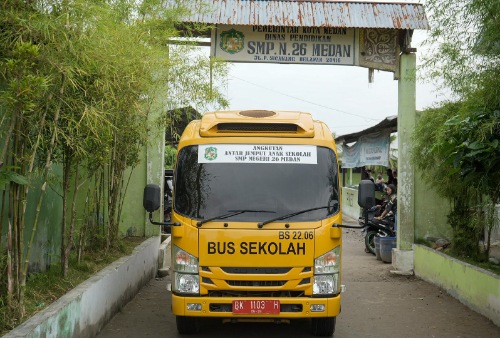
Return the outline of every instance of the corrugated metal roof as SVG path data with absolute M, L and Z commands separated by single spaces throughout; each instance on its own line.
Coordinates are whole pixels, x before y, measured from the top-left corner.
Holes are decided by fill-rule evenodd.
M 382 121 L 376 125 L 368 128 L 359 132 L 352 133 L 339 136 L 335 138 L 336 143 L 349 143 L 356 142 L 362 136 L 367 135 L 381 131 L 397 132 L 397 116 L 389 116 Z
M 290 26 L 322 27 L 371 28 L 420 29 L 429 29 L 427 18 L 422 4 L 414 3 L 352 2 L 347 1 L 317 0 L 304 1 L 300 0 L 273 0 L 269 1 L 259 0 L 195 0 L 191 1 L 179 1 L 192 13 L 183 21 L 190 22 L 214 24 L 255 25 Z M 171 5 L 179 0 L 166 0 Z

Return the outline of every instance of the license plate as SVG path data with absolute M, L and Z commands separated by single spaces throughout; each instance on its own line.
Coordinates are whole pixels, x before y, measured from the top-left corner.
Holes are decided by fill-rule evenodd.
M 253 315 L 266 314 L 280 314 L 280 300 L 236 300 L 232 302 L 232 313 L 235 314 Z

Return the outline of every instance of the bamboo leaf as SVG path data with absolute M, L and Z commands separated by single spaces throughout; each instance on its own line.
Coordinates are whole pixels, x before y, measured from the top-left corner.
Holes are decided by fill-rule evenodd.
M 456 116 L 455 116 L 445 122 L 444 125 L 449 126 L 457 125 L 461 123 L 462 121 L 458 115 Z
M 473 150 L 482 149 L 486 147 L 486 144 L 480 141 L 476 141 L 468 145 L 468 148 Z
M 12 171 L 2 170 L 0 170 L 0 185 L 3 191 L 5 185 L 11 183 L 9 182 L 14 182 L 20 185 L 27 185 L 30 181 L 24 176 Z
M 478 150 L 467 153 L 464 157 L 469 157 L 467 158 L 475 157 L 479 154 L 486 152 L 487 152 L 486 150 L 482 149 L 483 150 Z

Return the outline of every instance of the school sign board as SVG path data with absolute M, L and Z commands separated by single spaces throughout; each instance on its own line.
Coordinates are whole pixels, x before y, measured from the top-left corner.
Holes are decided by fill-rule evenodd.
M 281 164 L 317 164 L 317 147 L 308 145 L 290 145 L 268 144 L 261 144 L 257 145 L 253 144 L 208 144 L 208 145 L 198 145 L 198 163 L 258 163 Z
M 398 67 L 399 44 L 397 31 L 388 29 L 362 29 L 339 27 L 307 27 L 285 26 L 237 25 L 229 25 L 219 24 L 212 30 L 211 47 L 211 56 L 218 59 L 231 62 L 260 63 L 311 64 L 359 66 L 396 72 Z
M 323 64 L 354 65 L 355 42 L 354 37 L 354 29 L 325 27 L 300 27 L 278 26 L 241 26 L 219 25 L 212 38 L 213 44 L 213 56 L 232 62 L 256 62 L 279 63 L 310 64 Z

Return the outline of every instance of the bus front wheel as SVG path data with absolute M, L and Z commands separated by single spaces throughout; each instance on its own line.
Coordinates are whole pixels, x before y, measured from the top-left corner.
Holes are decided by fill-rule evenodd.
M 332 336 L 335 330 L 336 318 L 337 317 L 327 317 L 325 318 L 313 318 L 312 321 L 312 334 L 315 336 Z
M 199 332 L 200 330 L 200 319 L 197 317 L 180 316 L 176 316 L 176 323 L 177 329 L 180 334 L 195 334 Z

